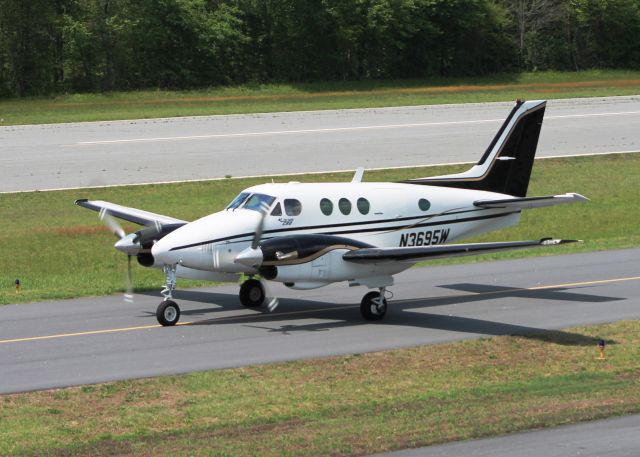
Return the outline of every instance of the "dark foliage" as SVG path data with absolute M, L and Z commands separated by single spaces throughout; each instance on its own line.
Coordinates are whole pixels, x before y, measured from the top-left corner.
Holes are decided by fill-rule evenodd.
M 249 82 L 371 79 L 487 74 L 524 69 L 637 68 L 640 64 L 640 0 L 378 0 L 0 0 L 0 96 L 42 95 L 63 92 L 121 90 L 140 88 L 185 88 Z

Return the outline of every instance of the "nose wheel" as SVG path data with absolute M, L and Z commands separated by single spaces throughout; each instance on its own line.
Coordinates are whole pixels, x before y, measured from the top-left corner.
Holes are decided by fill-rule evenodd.
M 172 300 L 166 300 L 161 302 L 156 311 L 156 316 L 159 323 L 163 326 L 173 326 L 179 321 L 180 315 L 180 309 L 178 305 Z
M 384 297 L 385 291 L 383 287 L 380 292 L 373 291 L 366 294 L 362 299 L 360 308 L 363 318 L 370 321 L 380 320 L 384 318 L 387 310 L 387 299 Z

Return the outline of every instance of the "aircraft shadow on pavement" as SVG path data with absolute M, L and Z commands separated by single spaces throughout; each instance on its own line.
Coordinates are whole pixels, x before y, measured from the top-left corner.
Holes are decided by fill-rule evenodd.
M 599 339 L 571 332 L 518 325 L 460 316 L 433 314 L 424 311 L 434 307 L 477 302 L 509 297 L 545 300 L 559 300 L 567 302 L 580 302 L 599 303 L 622 300 L 622 298 L 572 292 L 574 288 L 525 289 L 491 285 L 464 283 L 438 286 L 444 288 L 469 292 L 463 295 L 390 301 L 387 315 L 384 320 L 373 325 L 409 326 L 427 329 L 492 336 L 513 335 L 564 345 L 579 346 L 592 346 L 597 344 Z M 276 333 L 289 334 L 296 332 L 315 332 L 371 324 L 361 318 L 358 304 L 331 304 L 307 300 L 281 298 L 279 308 L 272 314 L 262 308 L 247 310 L 248 314 L 237 316 L 226 316 L 221 319 L 211 315 L 219 312 L 242 308 L 236 295 L 202 291 L 181 291 L 176 294 L 176 299 L 203 303 L 216 303 L 211 307 L 193 309 L 186 306 L 182 312 L 184 316 L 204 318 L 191 325 L 218 325 L 239 324 Z M 286 321 L 298 321 L 302 318 L 327 318 L 327 322 L 304 324 L 287 324 Z

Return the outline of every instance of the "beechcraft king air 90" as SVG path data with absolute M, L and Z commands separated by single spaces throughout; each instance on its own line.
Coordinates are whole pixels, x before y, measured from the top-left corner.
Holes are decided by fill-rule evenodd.
M 241 284 L 239 295 L 242 304 L 249 307 L 267 306 L 271 312 L 277 304 L 277 299 L 267 297 L 263 280 L 280 282 L 291 289 L 314 289 L 336 282 L 375 289 L 362 297 L 361 314 L 367 320 L 382 320 L 387 310 L 387 288 L 393 285 L 393 276 L 422 260 L 534 247 L 558 245 L 574 241 L 548 238 L 528 241 L 460 244 L 461 239 L 517 224 L 522 210 L 588 200 L 576 193 L 526 198 L 527 190 L 546 105 L 545 101 L 518 101 L 478 163 L 464 173 L 387 183 L 362 182 L 363 169 L 359 169 L 350 183 L 298 183 L 257 185 L 241 192 L 224 210 L 190 222 L 102 201 L 77 200 L 75 204 L 100 212 L 101 217 L 120 239 L 114 248 L 138 259 L 140 265 L 163 269 L 166 282 L 156 314 L 159 323 L 165 326 L 176 325 L 181 312 L 173 297 L 177 277 L 205 279 L 213 281 L 237 281 L 241 277 L 248 278 Z M 146 226 L 127 236 L 113 217 Z

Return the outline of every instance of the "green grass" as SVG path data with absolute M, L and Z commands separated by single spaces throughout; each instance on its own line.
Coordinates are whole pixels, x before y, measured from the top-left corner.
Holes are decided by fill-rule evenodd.
M 223 114 L 394 106 L 496 101 L 512 101 L 518 98 L 566 98 L 623 95 L 634 95 L 640 93 L 640 71 L 604 70 L 594 70 L 579 72 L 548 72 L 494 75 L 489 77 L 463 78 L 438 78 L 414 80 L 368 81 L 254 85 L 215 88 L 177 92 L 160 90 L 95 94 L 76 94 L 51 97 L 0 100 L 0 126 L 5 125 L 145 118 Z
M 111 247 L 116 240 L 100 223 L 96 213 L 73 205 L 75 198 L 101 199 L 190 220 L 222 209 L 242 188 L 269 180 L 265 178 L 250 179 L 231 179 L 203 182 L 47 192 L 0 194 L 0 219 L 3 224 L 0 239 L 0 304 L 109 294 L 121 291 L 125 283 L 126 257 Z M 535 239 L 546 236 L 585 240 L 584 243 L 555 248 L 529 250 L 467 258 L 457 261 L 469 261 L 633 247 L 640 245 L 640 228 L 638 222 L 638 184 L 640 180 L 640 153 L 621 155 L 540 160 L 535 164 L 528 195 L 545 195 L 576 191 L 592 199 L 587 203 L 525 211 L 518 226 L 485 235 L 477 241 Z M 401 169 L 366 172 L 365 181 L 396 181 L 404 178 L 443 174 L 467 168 L 463 166 L 445 166 L 417 169 Z M 160 290 L 163 281 L 161 271 L 143 268 L 134 263 L 134 280 L 136 288 Z M 349 181 L 351 173 L 295 176 L 296 181 Z M 180 280 L 177 286 L 183 288 L 211 283 Z M 15 295 L 13 284 L 18 277 L 22 282 L 21 294 Z M 136 225 L 124 225 L 127 232 L 137 230 Z M 290 180 L 287 176 L 274 179 L 285 182 Z
M 631 321 L 524 336 L 505 336 L 385 352 L 242 368 L 5 396 L 0 396 L 0 455 L 181 456 L 358 455 L 494 435 L 631 413 L 640 412 L 640 382 L 637 360 L 640 356 L 640 321 Z M 608 340 L 607 360 L 597 360 L 597 339 Z

